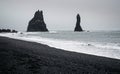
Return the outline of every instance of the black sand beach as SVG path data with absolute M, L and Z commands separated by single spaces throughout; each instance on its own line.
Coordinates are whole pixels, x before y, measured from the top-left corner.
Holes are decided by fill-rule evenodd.
M 0 74 L 120 74 L 120 60 L 108 58 L 95 56 L 91 55 L 84 54 L 80 53 L 70 52 L 54 48 L 50 47 L 46 45 L 41 44 L 33 42 L 29 42 L 18 40 L 8 38 L 4 37 L 0 37 Z

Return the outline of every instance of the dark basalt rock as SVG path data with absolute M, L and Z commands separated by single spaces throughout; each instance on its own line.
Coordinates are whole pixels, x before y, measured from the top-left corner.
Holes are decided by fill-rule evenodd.
M 0 29 L 0 33 L 17 33 L 19 31 L 8 29 Z
M 44 21 L 43 14 L 43 12 L 38 10 L 38 11 L 35 12 L 33 19 L 30 20 L 27 30 L 29 32 L 37 32 L 35 31 L 47 32 L 48 30 Z
M 80 15 L 78 13 L 77 15 L 77 19 L 76 26 L 74 30 L 75 31 L 80 31 L 78 32 L 83 31 L 80 25 L 81 21 Z

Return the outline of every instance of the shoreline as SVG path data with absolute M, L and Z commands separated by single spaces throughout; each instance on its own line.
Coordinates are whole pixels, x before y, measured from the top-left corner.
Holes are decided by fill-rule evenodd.
M 51 39 L 47 38 L 37 37 L 32 36 L 31 38 L 31 36 L 27 36 L 27 33 L 16 33 L 18 34 L 14 33 L 8 33 L 4 34 L 0 34 L 0 36 L 6 37 L 19 40 L 25 41 L 38 43 L 50 46 L 51 47 L 64 50 L 67 51 L 86 54 L 97 56 L 109 58 L 113 59 L 117 59 L 120 60 L 119 53 L 120 53 L 119 49 L 120 50 L 117 46 L 116 48 L 113 46 L 111 45 L 107 46 L 109 45 L 104 46 L 103 44 L 98 44 L 87 42 L 89 43 L 84 42 L 80 42 L 69 40 L 71 41 L 67 40 Z
M 73 74 L 71 73 L 78 74 L 89 74 L 87 73 L 94 74 L 101 74 L 99 73 L 106 74 L 111 73 L 111 74 L 115 73 L 119 74 L 120 72 L 120 60 L 108 58 L 91 55 L 81 53 L 73 52 L 62 50 L 61 49 L 59 50 L 55 48 L 49 47 L 49 46 L 34 42 L 30 42 L 14 39 L 9 38 L 0 36 L 0 69 L 0 73 L 16 73 L 14 74 L 18 73 L 29 74 L 36 73 L 34 74 L 41 73 L 39 74 L 46 72 L 44 73 L 54 74 L 52 73 L 59 74 L 68 73 Z

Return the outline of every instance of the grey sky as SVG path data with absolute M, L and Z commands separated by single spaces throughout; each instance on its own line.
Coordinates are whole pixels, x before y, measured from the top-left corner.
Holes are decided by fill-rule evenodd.
M 27 28 L 29 20 L 31 20 L 36 10 L 37 12 L 38 8 L 39 10 L 43 10 L 44 16 L 45 21 L 49 30 L 73 30 L 75 26 L 76 20 L 76 16 L 78 12 L 81 16 L 82 20 L 81 26 L 82 26 L 84 30 L 120 30 L 120 0 L 0 0 L 0 28 L 8 28 L 15 29 L 21 31 L 25 31 Z

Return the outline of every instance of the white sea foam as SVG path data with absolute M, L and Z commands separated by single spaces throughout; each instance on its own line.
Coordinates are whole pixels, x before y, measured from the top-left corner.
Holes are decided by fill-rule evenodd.
M 58 32 L 56 31 L 49 31 L 51 32 L 48 32 L 54 34 Z
M 120 48 L 118 44 L 112 44 L 108 43 L 110 44 L 104 44 L 94 43 L 90 42 L 92 43 L 80 42 L 67 40 L 53 39 L 49 38 L 45 38 L 38 36 L 29 36 L 25 33 L 21 34 L 22 33 L 16 33 L 18 34 L 14 33 L 10 34 L 11 33 L 8 33 L 4 34 L 0 34 L 0 36 L 4 36 L 8 37 L 22 40 L 35 42 L 45 44 L 51 47 L 53 47 L 69 51 L 77 52 L 82 53 L 90 54 L 94 55 L 107 57 L 112 58 L 120 59 Z

